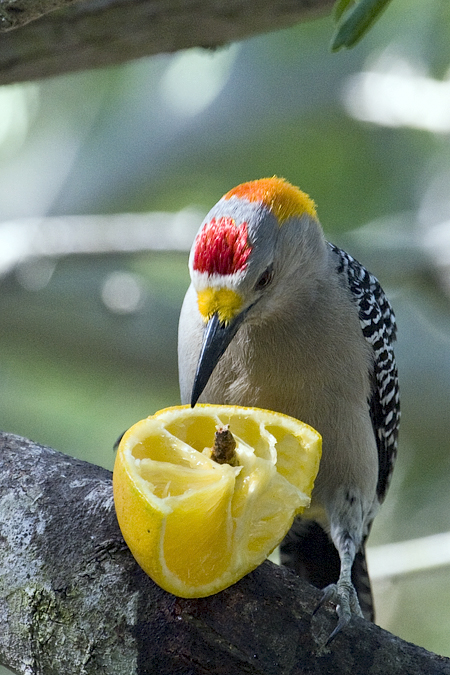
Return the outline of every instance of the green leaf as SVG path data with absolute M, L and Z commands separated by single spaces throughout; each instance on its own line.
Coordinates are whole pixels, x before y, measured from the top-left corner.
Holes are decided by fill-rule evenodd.
M 356 0 L 337 0 L 333 8 L 333 14 L 335 22 L 337 23 L 340 19 L 349 5 L 355 1 Z
M 344 47 L 349 48 L 354 46 L 374 24 L 391 0 L 361 0 L 355 7 L 348 12 L 346 17 L 338 27 L 336 32 L 333 38 L 331 47 L 332 51 L 336 51 Z M 340 12 L 340 17 L 350 0 L 338 0 L 339 7 L 336 11 Z

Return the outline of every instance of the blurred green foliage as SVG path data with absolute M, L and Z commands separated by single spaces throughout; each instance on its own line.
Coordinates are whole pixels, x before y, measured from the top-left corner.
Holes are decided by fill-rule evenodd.
M 337 51 L 343 47 L 350 48 L 359 42 L 378 19 L 391 0 L 337 0 L 334 6 L 333 11 L 337 27 L 332 42 L 332 50 Z
M 450 126 L 445 127 L 446 78 L 450 64 L 450 14 L 447 0 L 397 0 L 352 52 L 328 53 L 331 17 L 256 38 L 213 53 L 196 51 L 145 59 L 118 67 L 0 89 L 0 223 L 27 217 L 157 210 L 175 211 L 192 205 L 205 213 L 226 191 L 242 181 L 277 174 L 300 186 L 315 199 L 327 236 L 350 251 L 376 274 L 392 299 L 399 323 L 398 357 L 402 387 L 403 415 L 399 460 L 389 497 L 375 524 L 371 544 L 413 538 L 450 529 L 450 415 L 450 309 L 448 289 L 427 244 L 431 227 L 450 220 Z M 179 403 L 176 360 L 177 317 L 188 282 L 187 254 L 155 252 L 68 255 L 50 261 L 46 279 L 31 260 L 7 267 L 7 251 L 0 251 L 2 329 L 0 333 L 0 424 L 3 429 L 29 437 L 67 453 L 113 468 L 113 442 L 132 423 L 160 408 Z M 396 579 L 376 586 L 379 622 L 395 634 L 449 656 L 450 599 L 449 568 Z M 119 271 L 139 281 L 143 300 L 130 313 L 113 310 L 105 301 L 105 284 Z M 442 98 L 411 120 L 411 111 L 428 99 L 420 88 L 428 83 Z M 386 84 L 393 73 L 400 83 L 369 97 L 377 82 Z M 401 85 L 417 87 L 415 97 L 402 99 Z M 428 122 L 443 105 L 442 121 Z M 363 79 L 367 70 L 380 78 Z M 7 242 L 14 250 L 14 235 Z

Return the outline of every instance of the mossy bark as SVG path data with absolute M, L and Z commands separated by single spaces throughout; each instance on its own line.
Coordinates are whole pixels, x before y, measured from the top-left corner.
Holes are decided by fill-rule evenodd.
M 334 609 L 324 608 L 311 618 L 320 593 L 306 585 L 291 572 L 267 562 L 232 587 L 216 595 L 198 600 L 183 600 L 161 590 L 139 568 L 124 543 L 115 516 L 110 472 L 13 435 L 0 434 L 0 663 L 19 673 L 30 675 L 146 675 L 203 675 L 207 673 L 271 675 L 330 674 L 450 674 L 450 660 L 431 654 L 388 633 L 361 619 L 354 619 L 326 650 L 321 647 L 336 622 Z

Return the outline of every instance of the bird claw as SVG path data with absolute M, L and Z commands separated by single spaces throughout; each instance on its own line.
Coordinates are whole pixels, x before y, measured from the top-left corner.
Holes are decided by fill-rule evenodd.
M 331 584 L 325 587 L 322 592 L 322 597 L 319 602 L 313 613 L 313 617 L 321 607 L 327 602 L 331 602 L 336 606 L 336 610 L 338 617 L 338 623 L 328 638 L 325 644 L 328 645 L 344 627 L 348 625 L 352 615 L 363 617 L 356 592 L 352 584 L 340 581 L 336 584 Z

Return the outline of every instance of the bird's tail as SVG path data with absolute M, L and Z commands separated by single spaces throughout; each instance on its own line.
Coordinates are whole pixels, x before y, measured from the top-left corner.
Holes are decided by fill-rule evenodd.
M 368 572 L 365 553 L 365 546 L 364 543 L 356 555 L 352 569 L 352 582 L 357 593 L 361 609 L 364 617 L 368 620 L 374 622 L 375 618 L 374 605 L 371 584 Z
M 300 576 L 319 589 L 337 582 L 340 570 L 340 560 L 337 550 L 327 534 L 319 524 L 314 521 L 297 518 L 280 546 L 281 563 L 292 569 Z M 367 620 L 374 621 L 374 608 L 370 581 L 365 558 L 364 544 L 356 555 L 352 570 L 352 581 L 357 593 L 363 615 Z

